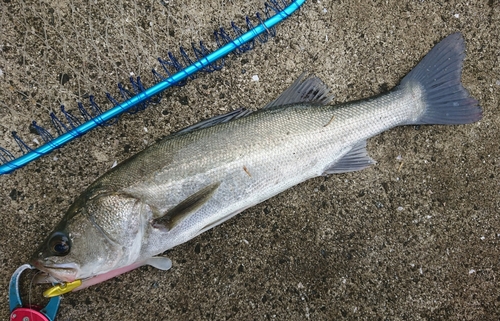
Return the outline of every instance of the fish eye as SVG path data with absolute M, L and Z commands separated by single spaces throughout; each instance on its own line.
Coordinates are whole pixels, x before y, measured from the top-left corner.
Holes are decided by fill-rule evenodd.
M 50 251 L 55 255 L 58 256 L 62 256 L 67 255 L 70 251 L 71 247 L 71 243 L 67 235 L 63 233 L 57 232 L 52 235 L 48 243 Z

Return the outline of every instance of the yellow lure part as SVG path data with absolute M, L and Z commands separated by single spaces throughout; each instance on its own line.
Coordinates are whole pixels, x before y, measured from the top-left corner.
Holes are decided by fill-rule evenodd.
M 43 292 L 43 296 L 47 298 L 49 298 L 62 295 L 63 294 L 70 292 L 81 285 L 83 280 L 79 279 L 72 282 L 70 282 L 58 284 L 54 286 Z

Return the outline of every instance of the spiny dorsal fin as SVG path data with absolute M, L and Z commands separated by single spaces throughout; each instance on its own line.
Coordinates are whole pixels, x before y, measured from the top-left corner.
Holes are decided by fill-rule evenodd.
M 193 125 L 183 129 L 174 134 L 182 134 L 190 132 L 196 130 L 211 127 L 215 125 L 231 121 L 248 115 L 253 112 L 244 108 L 240 108 L 225 114 L 216 116 L 199 122 Z
M 334 98 L 326 84 L 324 84 L 322 80 L 314 75 L 305 72 L 300 75 L 298 79 L 275 100 L 266 105 L 264 108 L 268 108 L 292 104 L 305 103 L 324 105 L 328 104 Z
M 154 219 L 152 223 L 155 228 L 164 228 L 168 230 L 172 230 L 176 226 L 182 221 L 198 210 L 198 209 L 210 199 L 219 186 L 221 182 L 217 182 L 208 186 L 193 194 L 168 211 L 161 217 Z
M 363 140 L 352 147 L 352 149 L 339 160 L 332 165 L 332 166 L 325 170 L 324 174 L 328 174 L 343 173 L 361 170 L 366 168 L 371 165 L 376 163 L 372 158 L 368 156 L 366 149 L 366 140 Z

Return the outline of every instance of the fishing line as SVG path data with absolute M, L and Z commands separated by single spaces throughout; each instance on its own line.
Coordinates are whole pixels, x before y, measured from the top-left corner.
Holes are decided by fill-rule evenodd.
M 48 153 L 74 139 L 99 126 L 107 126 L 115 123 L 123 112 L 135 113 L 161 101 L 161 92 L 174 85 L 184 85 L 188 79 L 194 79 L 197 72 L 212 72 L 222 69 L 224 65 L 224 57 L 232 52 L 238 54 L 251 50 L 255 47 L 256 41 L 264 43 L 276 35 L 275 26 L 287 18 L 298 9 L 307 0 L 269 0 L 265 4 L 263 15 L 258 12 L 254 15 L 258 23 L 256 26 L 247 15 L 244 30 L 231 21 L 231 33 L 221 27 L 213 33 L 214 43 L 218 49 L 212 52 L 203 41 L 192 43 L 190 50 L 180 46 L 178 56 L 168 50 L 166 59 L 158 58 L 161 70 L 152 69 L 152 73 L 156 83 L 147 89 L 139 77 L 135 78 L 131 76 L 129 79 L 131 90 L 127 89 L 122 83 L 118 83 L 119 99 L 115 98 L 109 93 L 104 94 L 114 107 L 106 111 L 97 103 L 93 95 L 88 96 L 88 105 L 84 106 L 82 102 L 77 102 L 79 116 L 74 115 L 65 109 L 64 105 L 59 106 L 62 116 L 57 116 L 54 112 L 50 113 L 51 124 L 57 133 L 55 138 L 48 130 L 33 120 L 29 130 L 38 134 L 45 143 L 34 150 L 26 144 L 14 130 L 12 136 L 23 155 L 17 158 L 9 151 L 0 146 L 0 175 L 9 173 Z
M 28 306 L 32 306 L 33 302 L 32 301 L 33 297 L 32 293 L 33 293 L 32 289 L 34 288 L 34 281 L 37 276 L 37 275 L 42 273 L 42 271 L 38 270 L 36 272 L 30 280 L 28 291 Z

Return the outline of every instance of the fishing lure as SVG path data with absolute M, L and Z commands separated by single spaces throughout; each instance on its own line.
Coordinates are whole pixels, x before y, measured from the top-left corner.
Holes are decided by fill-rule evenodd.
M 253 25 L 249 17 L 246 17 L 247 32 L 245 32 L 232 21 L 231 25 L 235 38 L 233 38 L 222 28 L 214 32 L 214 38 L 218 49 L 212 52 L 200 41 L 198 46 L 192 43 L 192 50 L 197 60 L 193 62 L 186 50 L 180 46 L 179 52 L 182 59 L 178 59 L 172 52 L 167 52 L 168 60 L 157 58 L 164 72 L 165 76 L 153 69 L 152 73 L 157 83 L 147 90 L 139 77 L 129 79 L 133 92 L 129 91 L 119 82 L 118 87 L 123 103 L 119 101 L 106 92 L 106 97 L 115 107 L 103 112 L 101 108 L 95 101 L 94 96 L 89 96 L 90 107 L 85 108 L 82 102 L 78 102 L 78 108 L 84 123 L 77 117 L 66 111 L 63 104 L 60 108 L 64 118 L 57 117 L 54 113 L 50 113 L 51 121 L 59 136 L 55 138 L 44 128 L 33 121 L 31 126 L 41 137 L 46 143 L 35 149 L 30 148 L 14 131 L 12 135 L 23 155 L 17 158 L 0 146 L 0 175 L 9 173 L 48 153 L 74 139 L 99 126 L 109 125 L 116 122 L 118 116 L 125 112 L 134 113 L 160 101 L 162 92 L 173 85 L 183 85 L 188 78 L 193 78 L 198 71 L 211 72 L 222 69 L 224 62 L 223 58 L 232 52 L 241 53 L 253 49 L 255 45 L 255 40 L 264 43 L 276 34 L 274 27 L 299 9 L 306 0 L 292 0 L 288 5 L 288 0 L 270 0 L 265 5 L 264 18 L 257 12 L 255 16 L 259 22 L 258 26 Z

